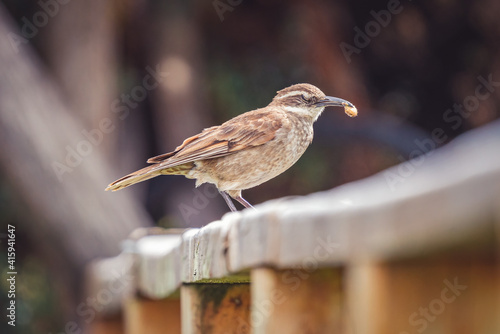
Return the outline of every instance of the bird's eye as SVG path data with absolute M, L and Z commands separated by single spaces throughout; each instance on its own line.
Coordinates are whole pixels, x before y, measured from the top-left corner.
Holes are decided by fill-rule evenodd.
M 315 102 L 315 98 L 313 96 L 309 97 L 305 96 L 307 95 L 302 94 L 301 96 L 303 101 L 304 101 L 309 104 L 311 104 Z

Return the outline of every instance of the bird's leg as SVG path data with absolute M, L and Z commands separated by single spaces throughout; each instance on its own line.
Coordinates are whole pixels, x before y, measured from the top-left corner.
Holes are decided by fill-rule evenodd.
M 247 201 L 240 195 L 241 196 L 236 196 L 235 199 L 236 200 L 240 203 L 246 208 L 251 208 L 255 210 L 255 208 Z
M 220 191 L 221 196 L 223 197 L 229 207 L 232 212 L 234 212 L 238 211 L 235 206 L 230 197 L 225 191 Z

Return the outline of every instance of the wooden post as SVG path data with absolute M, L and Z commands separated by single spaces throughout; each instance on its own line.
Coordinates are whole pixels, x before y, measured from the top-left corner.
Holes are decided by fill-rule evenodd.
M 158 300 L 152 300 L 139 297 L 134 297 L 125 301 L 125 334 L 137 334 L 141 333 L 154 334 L 181 334 L 181 325 L 180 302 L 179 298 L 169 298 Z
M 118 316 L 111 317 L 99 318 L 95 320 L 87 326 L 86 333 L 97 334 L 125 334 L 124 329 L 122 316 L 116 315 Z
M 182 313 L 182 334 L 245 334 L 250 333 L 250 323 L 249 319 L 250 311 L 250 283 L 195 283 L 193 284 L 186 284 L 181 287 Z
M 340 333 L 343 328 L 342 321 L 343 310 L 342 305 L 341 282 L 340 270 L 331 268 L 310 270 L 301 269 L 279 270 L 268 268 L 258 268 L 251 271 L 252 287 L 252 309 L 251 320 L 254 334 L 264 334 L 285 333 L 289 334 L 316 333 Z
M 498 320 L 500 283 L 498 270 L 492 259 L 465 259 L 457 255 L 453 259 L 443 260 L 425 259 L 386 264 L 369 264 L 357 266 L 347 270 L 347 294 L 355 333 L 385 334 L 390 333 L 402 334 L 425 333 L 440 333 L 444 334 L 463 333 L 499 333 L 500 329 Z

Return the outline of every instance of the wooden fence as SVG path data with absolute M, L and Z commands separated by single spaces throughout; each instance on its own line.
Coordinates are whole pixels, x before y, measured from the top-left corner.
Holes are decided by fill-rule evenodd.
M 88 295 L 95 297 L 102 309 L 87 328 L 91 334 L 110 333 L 190 333 L 288 333 L 412 334 L 417 333 L 500 333 L 500 284 L 498 263 L 500 214 L 500 122 L 463 136 L 447 146 L 363 180 L 301 198 L 276 200 L 257 206 L 258 210 L 230 213 L 200 229 L 176 230 L 153 229 L 136 231 L 123 245 L 123 253 L 115 258 L 96 261 L 88 269 Z

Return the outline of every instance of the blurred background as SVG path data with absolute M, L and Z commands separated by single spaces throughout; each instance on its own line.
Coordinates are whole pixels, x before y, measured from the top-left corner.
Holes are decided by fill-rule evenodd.
M 253 205 L 276 198 L 320 191 L 365 177 L 443 145 L 460 134 L 499 118 L 500 86 L 500 2 L 494 0 L 384 1 L 333 1 L 149 0 L 111 1 L 89 0 L 0 0 L 0 267 L 5 278 L 7 270 L 7 224 L 16 226 L 17 331 L 21 333 L 62 333 L 68 320 L 82 321 L 77 307 L 88 298 L 82 292 L 85 265 L 93 259 L 115 255 L 131 231 L 141 226 L 199 227 L 219 218 L 229 209 L 211 185 L 194 189 L 194 181 L 180 177 L 159 177 L 114 194 L 103 191 L 108 183 L 145 165 L 148 157 L 171 151 L 186 138 L 243 112 L 268 105 L 276 91 L 295 83 L 307 82 L 317 86 L 327 94 L 349 100 L 359 108 L 359 118 L 348 118 L 341 109 L 328 108 L 316 124 L 314 142 L 298 163 L 282 175 L 243 194 Z M 2 306 L 7 302 L 8 285 L 4 279 L 0 282 Z M 2 321 L 0 332 L 13 330 Z

